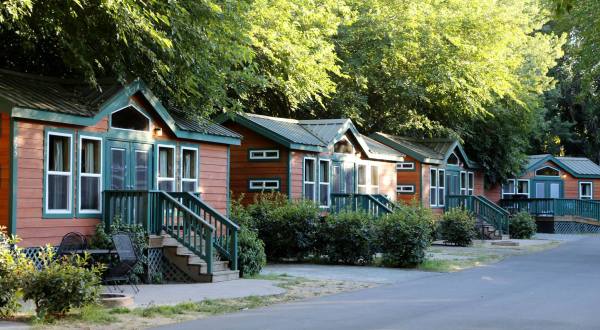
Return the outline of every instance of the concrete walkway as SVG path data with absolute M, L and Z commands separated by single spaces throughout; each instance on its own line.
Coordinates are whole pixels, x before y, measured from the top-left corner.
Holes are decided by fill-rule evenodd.
M 275 281 L 263 280 L 240 279 L 238 280 L 213 283 L 173 284 L 139 285 L 140 293 L 134 294 L 130 286 L 123 285 L 118 288 L 124 289 L 125 293 L 134 295 L 134 302 L 136 306 L 141 307 L 152 305 L 171 305 L 184 302 L 197 302 L 208 299 L 223 299 L 238 298 L 252 296 L 263 296 L 281 294 L 286 290 L 276 286 Z M 111 292 L 119 292 L 111 288 Z
M 505 329 L 535 330 L 600 329 L 597 307 L 600 303 L 600 238 L 588 236 L 577 240 L 569 241 L 556 248 L 537 253 L 512 257 L 495 264 L 454 273 L 441 274 L 381 286 L 374 288 L 285 304 L 166 326 L 165 329 L 258 329 L 262 330 L 277 329 L 347 329 L 442 329 L 446 330 Z

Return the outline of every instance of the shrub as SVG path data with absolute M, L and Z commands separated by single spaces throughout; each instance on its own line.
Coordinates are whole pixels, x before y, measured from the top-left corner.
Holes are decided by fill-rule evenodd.
M 119 216 L 115 216 L 111 225 L 109 232 L 106 232 L 104 224 L 98 224 L 95 231 L 94 235 L 91 240 L 90 246 L 93 248 L 102 249 L 114 249 L 114 247 L 111 236 L 117 233 L 122 232 L 130 234 L 137 254 L 141 261 L 136 264 L 133 272 L 136 276 L 132 280 L 137 283 L 141 281 L 145 274 L 145 270 L 148 262 L 146 252 L 148 245 L 148 235 L 146 230 L 141 225 L 135 224 L 127 224 L 122 222 Z
M 458 245 L 459 246 L 469 246 L 476 234 L 475 227 L 476 221 L 473 215 L 469 212 L 461 208 L 454 208 L 444 213 L 439 225 L 439 230 L 442 239 L 449 243 Z
M 18 241 L 18 237 L 10 237 L 5 233 L 6 227 L 0 227 L 0 314 L 0 318 L 8 317 L 15 313 L 20 307 L 18 300 L 23 283 L 23 278 L 28 274 L 34 271 L 33 263 L 24 255 L 20 249 L 13 247 Z
M 264 245 L 263 241 L 259 239 L 257 233 L 245 227 L 241 227 L 238 236 L 238 246 L 239 250 L 238 254 L 239 258 L 239 264 L 240 273 L 242 277 L 250 276 L 258 274 L 266 264 L 266 258 Z
M 511 238 L 520 239 L 529 239 L 535 235 L 537 228 L 535 220 L 531 215 L 526 212 L 519 212 L 510 219 L 509 230 Z
M 371 261 L 373 252 L 371 248 L 371 242 L 373 237 L 372 224 L 372 219 L 370 215 L 364 212 L 345 211 L 335 214 L 331 214 L 324 218 L 318 228 L 318 238 L 319 252 L 323 255 L 327 255 L 329 261 L 335 263 L 339 262 L 347 264 L 367 263 Z
M 50 316 L 62 317 L 73 308 L 79 308 L 97 301 L 101 288 L 101 267 L 93 265 L 88 267 L 89 256 L 82 257 L 77 255 L 60 258 L 56 258 L 52 248 L 47 246 L 41 254 L 41 258 L 43 266 L 41 270 L 29 273 L 25 280 L 24 293 L 24 299 L 30 299 L 35 303 L 37 316 L 43 318 Z
M 388 266 L 397 267 L 414 266 L 422 263 L 425 259 L 426 251 L 431 243 L 431 214 L 422 211 L 412 207 L 398 207 L 395 212 L 387 215 L 375 222 L 376 226 L 377 239 L 380 247 L 383 253 L 383 263 Z

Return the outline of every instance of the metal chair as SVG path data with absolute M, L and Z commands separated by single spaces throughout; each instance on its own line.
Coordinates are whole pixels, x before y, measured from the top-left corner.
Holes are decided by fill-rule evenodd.
M 71 232 L 64 235 L 58 248 L 56 255 L 59 257 L 72 254 L 87 249 L 88 245 L 86 237 L 82 234 L 77 232 Z
M 131 278 L 133 271 L 139 260 L 135 247 L 131 238 L 128 233 L 119 233 L 112 235 L 112 240 L 119 259 L 116 263 L 111 265 L 104 277 L 104 281 L 107 285 L 112 282 L 114 287 L 116 288 L 119 281 L 124 281 L 131 285 L 135 293 L 139 293 L 139 289 L 135 283 L 131 281 Z M 122 288 L 120 291 L 123 292 Z

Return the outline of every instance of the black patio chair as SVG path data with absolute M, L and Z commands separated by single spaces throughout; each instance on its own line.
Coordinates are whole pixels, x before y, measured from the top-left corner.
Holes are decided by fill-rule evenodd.
M 63 256 L 68 255 L 79 253 L 83 250 L 87 249 L 88 245 L 86 237 L 82 234 L 77 232 L 71 232 L 64 235 L 58 248 L 56 254 L 59 258 Z
M 137 286 L 131 279 L 135 266 L 138 264 L 139 260 L 135 247 L 131 238 L 128 233 L 118 233 L 111 236 L 118 257 L 118 261 L 110 265 L 110 266 L 104 278 L 104 283 L 108 285 L 108 284 L 112 283 L 115 288 L 117 288 L 119 282 L 123 281 L 131 285 L 135 293 L 139 293 L 139 289 Z M 120 291 L 123 292 L 122 288 Z

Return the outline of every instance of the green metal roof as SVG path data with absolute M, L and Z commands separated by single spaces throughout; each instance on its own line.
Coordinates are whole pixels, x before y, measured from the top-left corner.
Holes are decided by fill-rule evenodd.
M 354 135 L 360 146 L 366 153 L 369 158 L 393 161 L 401 161 L 404 154 L 366 137 L 360 134 L 350 119 L 333 119 L 301 120 L 273 117 L 261 115 L 245 113 L 241 113 L 232 116 L 222 115 L 217 121 L 221 123 L 232 120 L 241 124 L 271 139 L 292 149 L 299 149 L 320 152 L 326 151 L 349 132 Z
M 473 168 L 479 167 L 476 163 L 470 160 L 464 151 L 458 140 L 445 138 L 431 139 L 422 139 L 398 136 L 377 132 L 370 136 L 377 141 L 406 154 L 424 163 L 437 164 L 443 164 L 453 151 L 457 148 L 462 157 L 465 161 L 468 167 Z
M 535 170 L 538 166 L 548 161 L 550 161 L 556 164 L 575 177 L 586 178 L 600 178 L 600 166 L 595 163 L 591 160 L 585 157 L 556 157 L 549 154 L 543 154 L 539 155 L 532 155 L 528 156 L 527 171 Z
M 78 80 L 46 77 L 9 71 L 0 69 L 0 97 L 11 105 L 13 109 L 18 109 L 20 118 L 31 116 L 32 119 L 55 121 L 76 124 L 90 125 L 93 117 L 102 112 L 104 107 L 121 93 L 131 88 L 110 79 L 99 81 L 98 89 Z M 191 118 L 173 111 L 165 111 L 167 115 L 181 131 L 200 134 L 179 134 L 189 139 L 214 140 L 208 136 L 217 136 L 227 138 L 225 144 L 241 139 L 238 134 L 210 121 L 199 118 Z M 163 108 L 156 100 L 151 100 L 153 105 Z M 145 88 L 144 83 L 134 83 L 139 88 Z M 85 120 L 78 120 L 78 118 L 85 118 Z

